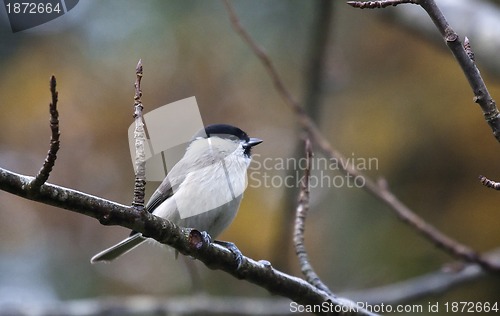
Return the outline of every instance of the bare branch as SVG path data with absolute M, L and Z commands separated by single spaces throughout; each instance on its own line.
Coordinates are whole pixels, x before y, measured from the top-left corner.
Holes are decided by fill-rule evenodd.
M 363 9 L 367 8 L 370 9 L 381 8 L 385 8 L 389 6 L 396 6 L 400 4 L 418 4 L 419 0 L 382 0 L 378 1 L 348 1 L 347 4 L 353 7 Z
M 400 3 L 412 3 L 419 4 L 427 13 L 437 27 L 455 58 L 459 64 L 473 91 L 474 95 L 474 102 L 478 103 L 481 108 L 486 121 L 492 130 L 496 139 L 500 142 L 500 113 L 496 107 L 496 103 L 490 94 L 478 69 L 474 62 L 474 56 L 467 38 L 462 45 L 458 35 L 449 24 L 434 0 L 415 0 L 410 2 L 402 1 Z M 350 1 L 347 3 L 352 6 L 362 8 L 363 6 L 370 7 L 369 4 L 374 3 L 378 3 L 399 2 L 397 1 L 372 1 L 368 2 Z M 386 6 L 373 6 L 382 8 Z
M 58 99 L 58 93 L 56 90 L 56 80 L 55 76 L 51 76 L 50 81 L 50 88 L 51 96 L 52 100 L 49 106 L 50 118 L 51 137 L 49 150 L 46 157 L 43 165 L 36 176 L 30 184 L 30 189 L 34 192 L 39 189 L 41 185 L 45 183 L 48 179 L 57 158 L 57 153 L 60 147 L 60 143 L 59 139 L 60 135 L 57 105 Z
M 135 90 L 134 101 L 134 110 L 135 128 L 134 132 L 135 146 L 136 151 L 135 156 L 136 175 L 134 183 L 134 195 L 132 205 L 135 208 L 140 211 L 144 210 L 146 177 L 145 174 L 145 168 L 146 160 L 145 151 L 146 135 L 144 127 L 142 110 L 143 112 L 142 95 L 141 82 L 143 75 L 143 71 L 142 60 L 139 60 L 136 69 L 136 79 L 134 85 Z
M 474 95 L 474 102 L 478 103 L 482 110 L 486 121 L 491 128 L 496 139 L 500 142 L 500 113 L 496 107 L 496 103 L 490 94 L 482 77 L 478 69 L 461 42 L 458 35 L 449 24 L 434 0 L 419 0 L 421 6 L 428 14 L 440 32 L 452 53 L 459 64 L 473 91 Z
M 365 184 L 363 188 L 390 207 L 402 221 L 408 224 L 434 244 L 453 256 L 468 262 L 473 262 L 477 263 L 487 270 L 500 272 L 500 265 L 491 263 L 473 250 L 446 235 L 420 217 L 416 214 L 396 197 L 385 185 L 381 186 L 357 169 L 351 164 L 339 164 L 340 170 L 356 179 L 361 179 Z M 231 5 L 226 1 L 224 2 L 234 29 L 257 56 L 272 79 L 276 90 L 290 108 L 296 115 L 299 123 L 305 131 L 309 134 L 312 141 L 317 144 L 320 149 L 328 158 L 346 162 L 346 158 L 339 152 L 332 147 L 330 143 L 284 85 L 282 80 L 268 55 L 264 51 L 241 25 Z M 471 60 L 465 55 L 469 61 Z M 462 46 L 462 51 L 465 52 Z
M 296 210 L 296 214 L 293 238 L 296 252 L 302 272 L 309 283 L 321 290 L 333 295 L 329 288 L 324 284 L 314 270 L 310 262 L 309 257 L 305 248 L 304 241 L 305 222 L 309 209 L 309 185 L 312 151 L 310 140 L 305 139 L 306 165 L 301 183 L 301 188 L 299 195 L 298 204 Z

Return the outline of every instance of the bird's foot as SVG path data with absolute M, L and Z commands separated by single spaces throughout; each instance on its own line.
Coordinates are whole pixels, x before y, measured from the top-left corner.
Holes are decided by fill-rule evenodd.
M 240 268 L 243 260 L 243 256 L 241 252 L 234 243 L 225 241 L 214 240 L 213 242 L 226 248 L 233 253 L 235 257 L 235 261 L 237 270 Z

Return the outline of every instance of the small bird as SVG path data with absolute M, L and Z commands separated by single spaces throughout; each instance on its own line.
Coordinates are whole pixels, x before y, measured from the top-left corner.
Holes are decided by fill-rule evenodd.
M 238 128 L 227 124 L 215 124 L 206 126 L 193 137 L 184 155 L 170 171 L 151 197 L 146 206 L 146 210 L 157 216 L 167 219 L 180 226 L 205 231 L 214 238 L 227 228 L 236 216 L 247 182 L 247 169 L 251 161 L 251 149 L 263 141 L 257 138 L 250 138 L 245 132 Z M 91 258 L 91 263 L 104 262 L 109 262 L 126 253 L 148 239 L 140 233 L 133 230 L 129 237 L 117 244 L 100 252 Z

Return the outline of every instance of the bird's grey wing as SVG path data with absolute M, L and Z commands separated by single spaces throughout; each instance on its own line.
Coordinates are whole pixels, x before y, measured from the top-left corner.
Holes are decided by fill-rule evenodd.
M 146 210 L 151 213 L 162 203 L 173 195 L 175 191 L 185 178 L 187 169 L 182 162 L 178 162 L 171 170 L 159 186 L 155 191 L 149 200 L 146 205 Z M 138 233 L 137 231 L 133 231 L 129 234 L 132 236 Z
M 188 172 L 189 167 L 181 160 L 173 167 L 163 181 L 155 191 L 151 197 L 146 205 L 146 209 L 151 213 L 163 202 L 172 196 L 179 186 L 184 180 Z
M 170 181 L 167 176 L 160 185 L 155 191 L 151 197 L 146 205 L 146 210 L 151 213 L 163 202 L 167 199 L 171 197 L 173 194 L 173 189 Z

